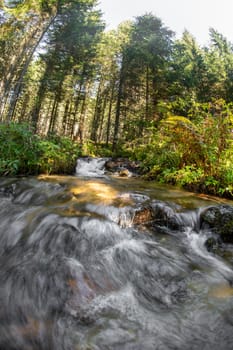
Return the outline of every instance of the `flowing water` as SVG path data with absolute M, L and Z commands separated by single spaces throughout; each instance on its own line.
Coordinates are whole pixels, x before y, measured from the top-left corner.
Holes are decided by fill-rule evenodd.
M 166 350 L 170 349 L 185 350 L 233 349 L 233 247 L 228 245 L 218 253 L 208 252 L 205 245 L 206 240 L 213 233 L 199 230 L 199 215 L 203 207 L 216 203 L 215 199 L 205 198 L 175 189 L 144 182 L 138 178 L 122 179 L 105 175 L 101 160 L 84 159 L 78 163 L 75 177 L 49 177 L 13 179 L 0 179 L 0 350 Z M 147 225 L 142 222 L 135 224 L 135 213 L 152 203 L 174 217 L 181 227 L 173 229 L 165 225 Z

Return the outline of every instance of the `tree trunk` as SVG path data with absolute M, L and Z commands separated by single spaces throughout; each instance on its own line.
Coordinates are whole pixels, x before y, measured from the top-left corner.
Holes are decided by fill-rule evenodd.
M 99 142 L 103 141 L 102 140 L 103 134 L 103 126 L 105 113 L 107 102 L 107 96 L 105 95 L 103 104 L 100 117 L 99 126 L 98 141 Z
M 82 94 L 83 82 L 81 81 L 79 86 L 79 90 L 77 96 L 75 100 L 74 106 L 74 110 L 73 115 L 74 117 L 72 121 L 71 134 L 72 139 L 75 133 L 75 126 L 77 122 L 77 116 L 80 105 L 80 103 L 82 99 Z M 85 96 L 84 97 L 85 99 Z
M 42 103 L 46 91 L 45 88 L 45 81 L 44 79 L 41 83 L 36 99 L 35 104 L 32 110 L 31 115 L 31 123 L 35 133 L 37 133 L 38 129 L 39 116 Z
M 110 138 L 111 122 L 112 107 L 113 103 L 113 97 L 114 89 L 114 85 L 112 86 L 111 97 L 109 102 L 108 117 L 107 122 L 106 139 L 106 146 L 110 145 L 109 144 Z
M 81 145 L 83 144 L 84 138 L 84 126 L 85 122 L 86 106 L 86 96 L 85 94 L 82 104 L 80 116 L 79 125 L 77 136 L 78 141 L 79 140 Z
M 16 54 L 12 53 L 11 57 L 9 58 L 8 67 L 5 69 L 4 74 L 0 82 L 0 101 L 5 104 L 8 96 L 9 95 L 10 87 L 12 83 L 12 81 L 17 79 L 17 73 L 18 67 L 20 67 L 24 59 L 27 54 L 27 52 L 29 45 L 32 41 L 38 31 L 38 28 L 34 29 L 31 34 L 32 35 L 28 34 L 22 41 L 17 49 L 17 53 Z
M 55 125 L 57 117 L 58 100 L 57 95 L 56 95 L 54 99 L 54 101 L 51 114 L 50 118 L 50 122 L 49 127 L 48 134 L 52 134 L 55 130 Z
M 112 150 L 115 151 L 116 149 L 117 144 L 119 135 L 120 117 L 121 113 L 121 104 L 123 97 L 124 78 L 124 58 L 123 56 L 122 63 L 120 73 L 118 89 L 117 101 L 116 108 L 115 121 L 114 126 L 114 130 L 113 141 Z
M 101 110 L 102 109 L 101 102 L 102 84 L 102 78 L 99 83 L 97 95 L 96 100 L 95 109 L 92 124 L 91 131 L 91 135 L 90 137 L 92 141 L 96 142 L 97 140 L 97 136 L 99 125 Z
M 29 94 L 27 94 L 29 93 L 25 94 L 23 100 L 21 109 L 20 113 L 19 122 L 25 121 L 24 122 L 27 120 L 28 121 L 25 117 L 26 112 L 29 101 Z
M 33 56 L 41 41 L 51 25 L 54 21 L 56 17 L 56 15 L 51 18 L 49 22 L 46 26 L 42 31 L 39 37 L 29 53 L 28 57 L 27 57 L 19 76 L 15 85 L 13 89 L 10 101 L 10 107 L 8 113 L 7 120 L 9 121 L 12 119 L 16 106 L 18 99 L 22 86 L 23 80 L 30 64 Z
M 67 99 L 66 101 L 64 113 L 62 120 L 62 124 L 64 136 L 65 135 L 67 134 L 67 124 L 70 107 L 70 100 Z
M 147 65 L 146 70 L 146 102 L 145 113 L 146 121 L 150 120 L 149 119 L 149 68 Z

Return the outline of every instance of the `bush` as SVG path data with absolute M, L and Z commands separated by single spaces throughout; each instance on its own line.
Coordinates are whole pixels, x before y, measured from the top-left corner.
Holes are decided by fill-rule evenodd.
M 47 139 L 43 139 L 39 140 L 38 144 L 39 148 L 39 160 L 38 158 L 39 172 L 41 173 L 45 173 L 49 174 L 54 173 L 60 174 L 60 173 L 64 174 L 68 173 L 69 174 L 73 172 L 76 163 L 76 159 L 80 156 L 81 152 L 80 146 L 76 143 L 72 142 L 68 137 L 64 137 L 53 136 Z
M 0 124 L 0 176 L 15 175 L 35 175 L 41 173 L 45 173 L 49 174 L 54 173 L 72 173 L 76 164 L 76 160 L 81 153 L 81 149 L 78 144 L 65 137 L 59 137 L 54 135 L 47 138 L 40 138 L 31 131 L 29 126 L 25 124 L 9 123 L 11 124 Z
M 173 168 L 171 169 L 165 169 L 162 174 L 165 181 L 169 183 L 171 183 L 182 186 L 185 186 L 189 184 L 194 184 L 201 183 L 204 175 L 204 173 L 202 169 L 194 167 L 195 166 L 186 166 L 181 169 L 177 170 Z
M 37 163 L 39 151 L 38 144 L 38 139 L 32 132 L 28 126 L 24 124 L 16 124 L 13 123 L 9 124 L 0 124 L 0 175 L 3 176 L 8 175 L 25 174 L 29 174 L 37 172 Z
M 84 143 L 83 148 L 83 153 L 86 155 L 94 157 L 111 157 L 113 156 L 112 147 L 113 146 L 109 145 L 108 146 L 104 143 L 97 143 L 91 140 L 88 140 Z
M 112 149 L 112 144 L 106 145 L 106 143 L 97 143 L 91 140 L 88 140 L 84 143 L 83 148 L 83 154 L 86 155 L 94 157 L 111 157 L 115 158 L 116 157 L 120 157 L 131 158 L 132 156 L 132 150 L 128 149 L 127 145 L 121 144 L 123 143 L 117 145 L 117 148 L 114 152 Z
M 141 169 L 145 179 L 159 179 L 162 171 L 168 168 L 179 168 L 181 160 L 180 154 L 172 148 L 165 138 L 162 140 L 160 133 L 155 133 L 148 143 L 143 143 L 143 140 L 138 140 L 134 143 L 135 144 L 131 143 L 131 156 L 132 158 L 141 162 Z M 141 141 L 139 145 L 138 141 Z

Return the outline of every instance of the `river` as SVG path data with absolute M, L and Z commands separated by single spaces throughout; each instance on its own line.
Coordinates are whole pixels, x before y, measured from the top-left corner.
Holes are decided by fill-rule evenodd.
M 216 252 L 207 251 L 205 242 L 213 233 L 199 228 L 199 217 L 202 209 L 219 201 L 215 198 L 203 197 L 171 187 L 145 182 L 137 178 L 121 178 L 104 174 L 103 163 L 98 160 L 84 160 L 76 167 L 76 176 L 42 176 L 38 178 L 0 178 L 0 350 L 191 350 L 233 350 L 233 247 L 230 243 Z M 178 220 L 180 229 L 160 224 L 135 223 L 135 213 L 152 204 L 160 207 Z

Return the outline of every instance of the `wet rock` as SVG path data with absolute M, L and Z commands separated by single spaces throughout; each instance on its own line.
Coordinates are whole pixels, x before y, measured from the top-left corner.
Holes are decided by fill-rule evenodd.
M 131 177 L 132 175 L 128 169 L 124 169 L 120 170 L 118 174 L 119 174 L 120 177 Z
M 168 204 L 160 201 L 153 201 L 152 204 L 152 208 L 154 216 L 154 220 L 153 225 L 154 227 L 159 226 L 163 226 L 171 228 L 169 229 L 177 230 L 181 228 L 182 224 L 179 219 L 175 211 L 177 209 L 175 208 L 174 208 Z
M 200 217 L 201 221 L 201 229 L 208 229 L 212 231 L 214 233 L 220 235 L 222 241 L 226 243 L 233 243 L 233 206 L 225 205 L 221 205 L 217 206 L 212 206 L 207 208 L 202 212 Z
M 130 193 L 129 195 L 132 200 L 136 203 L 140 203 L 138 204 L 150 201 L 150 197 L 146 195 L 138 193 Z
M 218 251 L 220 243 L 219 239 L 216 237 L 210 237 L 206 240 L 205 245 L 206 248 L 209 252 L 218 253 Z
M 164 202 L 160 201 L 151 201 L 153 202 L 149 205 L 142 206 L 136 210 L 134 215 L 133 224 L 151 224 L 152 228 L 165 227 L 175 230 L 183 228 L 181 220 L 179 220 L 179 215 L 175 212 L 175 208 Z
M 126 177 L 135 176 L 139 174 L 140 168 L 140 163 L 135 161 L 130 161 L 129 159 L 125 158 L 115 158 L 117 159 L 112 159 L 106 162 L 105 166 L 107 171 L 111 172 L 112 173 L 116 173 L 120 176 Z
M 13 198 L 13 188 L 10 186 L 5 187 L 7 188 L 1 188 L 0 191 L 0 196 L 3 197 L 11 199 Z
M 145 207 L 139 208 L 135 211 L 135 214 L 133 220 L 133 224 L 137 224 L 135 225 L 141 224 L 145 224 L 151 222 L 154 218 L 154 214 L 152 208 L 149 206 Z

